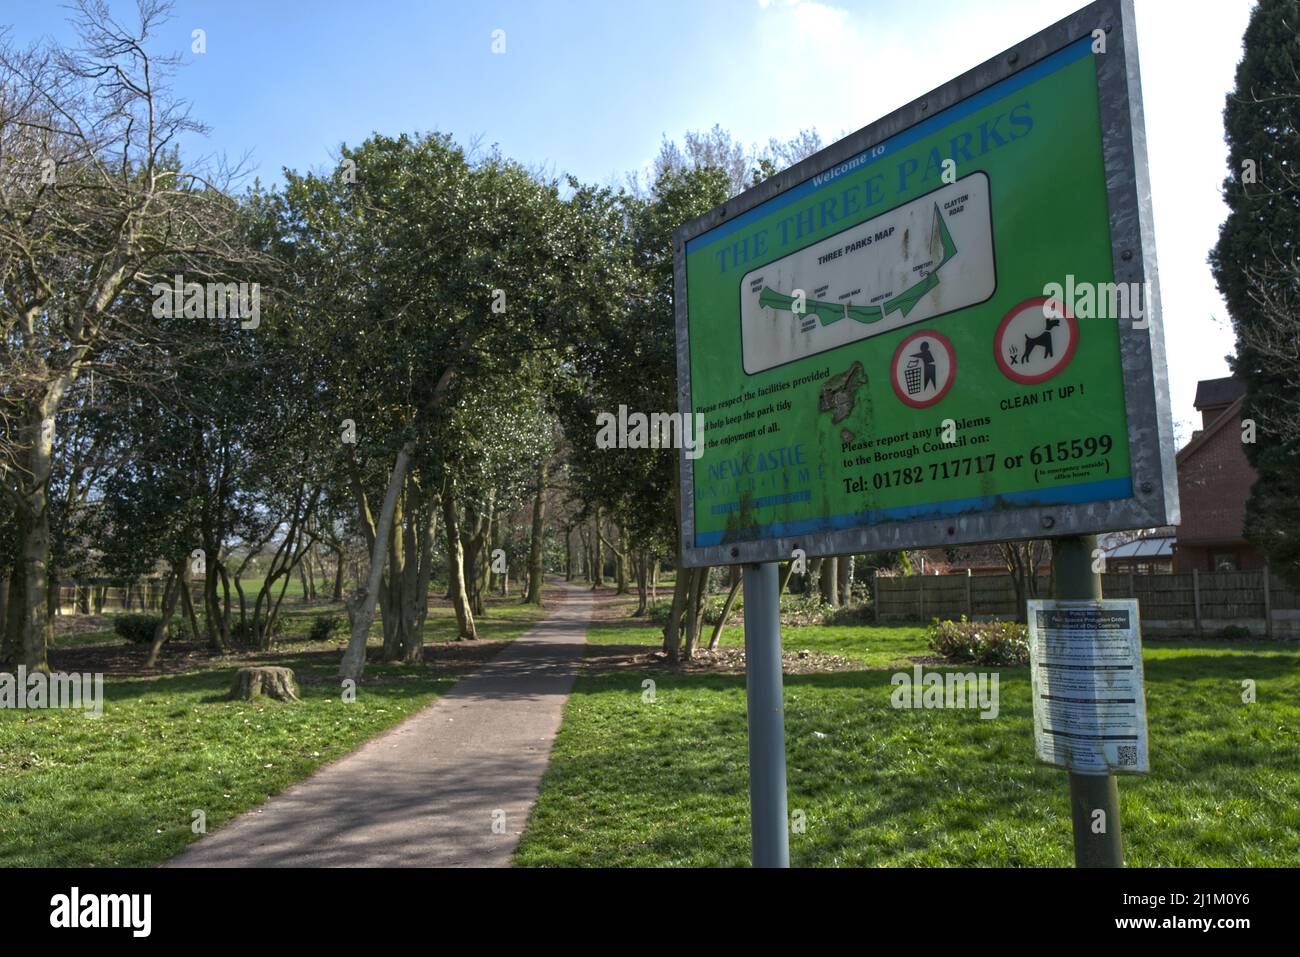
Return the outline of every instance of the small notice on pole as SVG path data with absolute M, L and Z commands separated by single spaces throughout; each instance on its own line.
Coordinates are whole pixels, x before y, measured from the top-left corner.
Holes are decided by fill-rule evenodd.
M 1039 761 L 1081 773 L 1147 773 L 1149 766 L 1143 673 L 1137 600 L 1032 600 L 1028 602 L 1028 625 L 1036 750 Z

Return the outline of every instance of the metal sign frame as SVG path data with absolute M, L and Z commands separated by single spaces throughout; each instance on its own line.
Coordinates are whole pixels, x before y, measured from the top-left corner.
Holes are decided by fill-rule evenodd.
M 680 492 L 684 567 L 786 560 L 797 547 L 812 556 L 1060 536 L 1176 524 L 1179 520 L 1168 380 L 1162 327 L 1149 177 L 1132 0 L 1098 0 L 912 102 L 679 228 L 674 235 L 674 282 L 679 412 L 691 413 L 690 347 L 688 329 L 686 243 L 822 173 L 833 169 L 1101 29 L 1105 31 L 1106 52 L 1095 55 L 1114 282 L 1146 284 L 1145 329 L 1128 320 L 1117 320 L 1133 494 L 1128 498 L 1060 505 L 1008 507 L 993 511 L 896 521 L 812 534 L 695 546 L 694 460 L 680 451 Z

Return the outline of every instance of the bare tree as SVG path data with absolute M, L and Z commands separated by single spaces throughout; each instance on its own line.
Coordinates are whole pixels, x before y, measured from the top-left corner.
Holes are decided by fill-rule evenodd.
M 184 272 L 212 277 L 245 260 L 237 227 L 237 206 L 225 192 L 230 179 L 181 169 L 176 144 L 182 133 L 202 131 L 183 103 L 169 96 L 166 82 L 179 59 L 152 55 L 147 48 L 171 8 L 167 0 L 138 0 L 136 22 L 128 27 L 116 21 L 104 0 L 77 0 L 71 9 L 79 43 L 74 49 L 48 45 L 19 49 L 6 40 L 0 44 L 0 307 L 0 487 L 16 508 L 25 580 L 23 659 L 29 669 L 45 669 L 51 627 L 46 609 L 50 550 L 49 491 L 60 408 L 79 377 L 105 355 L 122 356 L 149 345 L 153 329 L 145 291 Z
M 1023 541 L 998 543 L 998 548 L 1013 582 L 1016 598 L 1016 621 L 1026 621 L 1026 599 L 1038 596 L 1037 569 L 1048 555 L 1049 541 L 1041 539 Z
M 659 152 L 650 166 L 643 174 L 633 174 L 629 179 L 629 187 L 635 195 L 648 196 L 649 187 L 665 178 L 694 169 L 713 167 L 724 170 L 733 196 L 819 151 L 823 145 L 820 135 L 814 128 L 801 130 L 787 141 L 771 137 L 766 147 L 746 146 L 716 123 L 708 131 L 686 131 L 681 144 L 663 137 Z

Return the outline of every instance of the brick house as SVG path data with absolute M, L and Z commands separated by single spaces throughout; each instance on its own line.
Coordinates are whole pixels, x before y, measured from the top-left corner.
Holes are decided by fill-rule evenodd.
M 1257 475 L 1245 457 L 1242 439 L 1241 409 L 1245 392 L 1244 383 L 1233 377 L 1199 381 L 1194 404 L 1201 415 L 1201 429 L 1194 432 L 1191 441 L 1177 453 L 1176 463 L 1182 519 L 1178 531 L 1174 557 L 1175 571 L 1183 573 L 1198 569 L 1202 572 L 1263 569 L 1265 557 L 1242 536 L 1246 502 Z

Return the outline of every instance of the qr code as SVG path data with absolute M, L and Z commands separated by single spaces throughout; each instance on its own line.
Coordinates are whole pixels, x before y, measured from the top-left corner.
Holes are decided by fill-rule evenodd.
M 1138 750 L 1136 745 L 1122 745 L 1118 747 L 1117 756 L 1118 764 L 1122 766 L 1136 766 L 1138 763 Z

